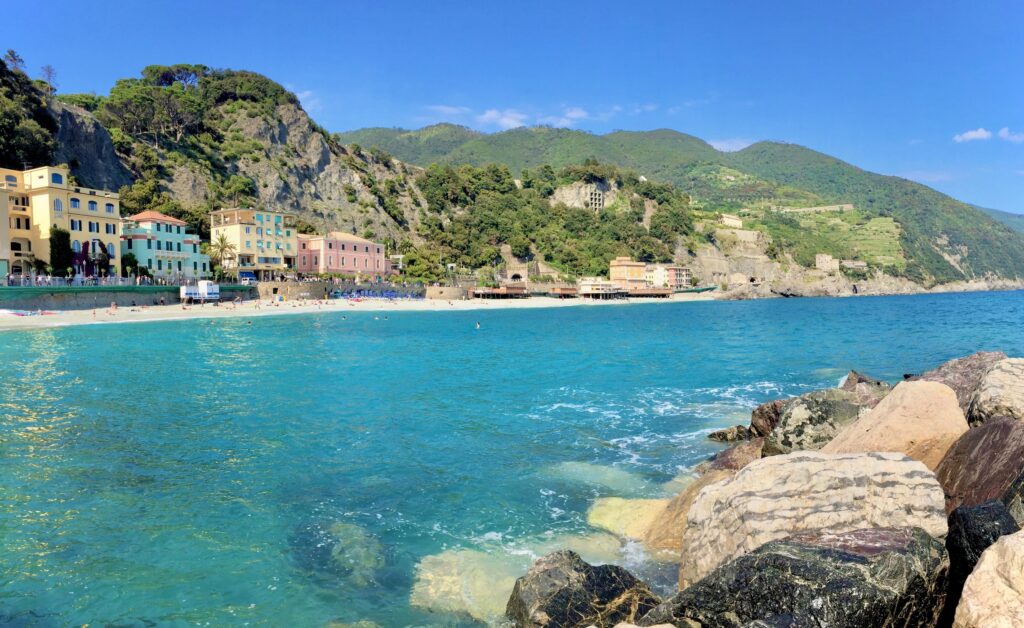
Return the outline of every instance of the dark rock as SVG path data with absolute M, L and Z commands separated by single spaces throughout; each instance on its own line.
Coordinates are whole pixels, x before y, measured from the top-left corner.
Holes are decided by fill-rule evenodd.
M 755 436 L 766 436 L 770 434 L 779 421 L 784 408 L 790 400 L 774 400 L 760 405 L 752 411 L 750 430 Z
M 620 622 L 633 622 L 656 606 L 660 601 L 644 584 L 623 568 L 611 565 L 591 566 L 572 551 L 564 550 L 547 555 L 536 561 L 526 575 L 517 579 L 505 613 L 519 627 L 584 627 L 592 625 L 609 628 Z
M 727 428 L 710 433 L 707 437 L 711 440 L 719 442 L 735 442 L 751 438 L 751 433 L 747 427 L 742 425 L 737 425 L 732 427 Z
M 939 382 L 945 384 L 954 390 L 962 410 L 967 416 L 972 396 L 975 391 L 990 368 L 997 362 L 1007 357 L 1003 352 L 978 352 L 968 356 L 952 360 L 941 365 L 937 368 L 913 378 Z
M 696 467 L 696 471 L 701 474 L 716 470 L 739 470 L 754 460 L 761 458 L 764 438 L 758 437 L 745 442 L 738 443 L 718 453 L 708 461 Z
M 965 582 L 985 550 L 1003 535 L 1012 534 L 1018 531 L 1019 527 L 1003 503 L 996 499 L 983 504 L 972 506 L 962 506 L 953 511 L 948 518 L 949 530 L 945 541 L 950 563 L 948 593 L 944 612 L 939 624 L 945 626 L 951 625 Z
M 751 626 L 861 628 L 878 626 L 933 627 L 943 606 L 949 562 L 943 545 L 919 528 L 875 528 L 840 534 L 799 534 L 783 540 L 771 542 L 720 567 L 701 580 L 658 606 L 640 620 L 639 625 L 650 626 L 662 623 L 697 625 L 707 628 Z
M 1024 473 L 1021 473 L 1003 494 L 1001 498 L 1009 513 L 1019 526 L 1024 526 Z
M 855 393 L 838 389 L 829 389 L 805 394 L 791 400 L 785 406 L 778 422 L 770 434 L 766 435 L 763 450 L 763 456 L 780 455 L 799 450 L 817 450 L 834 438 L 840 428 L 855 421 L 864 405 Z
M 1004 417 L 998 417 L 990 420 L 978 427 L 969 430 L 959 438 L 947 452 L 936 469 L 936 475 L 945 494 L 947 514 L 962 505 L 972 506 L 1003 497 L 1011 486 L 1024 471 L 1024 423 Z

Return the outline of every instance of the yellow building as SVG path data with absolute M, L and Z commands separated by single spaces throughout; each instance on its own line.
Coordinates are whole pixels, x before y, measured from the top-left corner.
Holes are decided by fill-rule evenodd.
M 264 210 L 233 208 L 210 212 L 211 226 L 211 243 L 217 243 L 222 235 L 234 248 L 232 256 L 222 261 L 222 268 L 242 278 L 268 279 L 280 274 L 295 272 L 298 248 L 294 214 Z
M 9 232 L 10 226 L 9 211 L 10 194 L 0 181 L 0 279 L 5 279 L 10 272 L 10 237 Z
M 64 229 L 70 233 L 74 271 L 78 274 L 95 275 L 113 275 L 118 273 L 120 254 L 120 209 L 118 193 L 81 187 L 70 183 L 67 167 L 47 166 L 23 171 L 0 168 L 0 183 L 7 194 L 6 212 L 8 232 L 4 237 L 8 252 L 9 272 L 13 274 L 28 274 L 37 260 L 47 264 L 50 260 L 50 233 L 53 228 Z M 5 249 L 0 248 L 0 257 Z
M 646 278 L 646 263 L 635 261 L 629 257 L 617 257 L 610 262 L 609 281 L 626 290 L 647 288 L 648 284 Z

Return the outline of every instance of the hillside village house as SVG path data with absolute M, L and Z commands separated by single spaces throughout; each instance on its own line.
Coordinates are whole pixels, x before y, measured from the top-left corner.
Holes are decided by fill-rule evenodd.
M 15 275 L 30 273 L 36 260 L 48 263 L 50 259 L 50 232 L 54 227 L 66 230 L 70 233 L 75 274 L 96 275 L 116 275 L 119 269 L 120 249 L 120 207 L 118 193 L 70 184 L 68 168 L 56 166 L 46 166 L 23 171 L 0 168 L 0 185 L 5 193 L 0 200 L 0 211 L 8 233 L 0 231 L 4 244 L 0 249 L 0 267 Z
M 210 212 L 211 228 L 211 242 L 217 242 L 222 235 L 234 246 L 234 255 L 222 262 L 223 269 L 241 278 L 270 279 L 279 275 L 295 272 L 298 247 L 294 214 L 264 210 L 233 208 Z
M 352 234 L 334 231 L 324 235 L 314 235 L 298 234 L 297 239 L 298 247 L 297 270 L 302 273 L 313 274 L 324 274 L 328 273 L 352 275 L 374 278 L 380 278 L 389 273 L 389 266 L 383 245 Z
M 188 229 L 187 223 L 176 218 L 154 211 L 145 211 L 124 220 L 122 226 L 121 245 L 122 257 L 128 253 L 132 253 L 138 261 L 139 266 L 147 268 L 152 276 L 159 278 L 176 279 L 198 279 L 207 277 L 211 271 L 209 257 L 200 251 L 200 238 Z

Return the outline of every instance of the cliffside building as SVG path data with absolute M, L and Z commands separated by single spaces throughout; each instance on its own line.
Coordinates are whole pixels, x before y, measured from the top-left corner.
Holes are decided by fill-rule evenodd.
M 298 252 L 297 235 L 294 224 L 295 214 L 265 210 L 233 208 L 210 212 L 211 228 L 211 241 L 216 243 L 222 235 L 236 248 L 232 259 L 225 259 L 222 265 L 226 271 L 237 275 L 241 278 L 250 277 L 263 280 L 294 272 L 296 268 L 296 257 Z
M 0 186 L 6 193 L 6 204 L 0 198 L 7 228 L 0 254 L 6 262 L 7 272 L 18 275 L 29 273 L 37 260 L 48 264 L 50 260 L 50 233 L 55 227 L 70 232 L 74 270 L 76 274 L 95 275 L 114 275 L 119 272 L 121 219 L 118 193 L 70 184 L 68 168 L 54 166 L 46 166 L 23 171 L 0 168 Z
M 196 279 L 208 277 L 212 270 L 209 257 L 200 252 L 200 237 L 189 230 L 186 222 L 155 211 L 145 211 L 125 219 L 122 225 L 121 246 L 121 256 L 131 252 L 138 261 L 139 266 L 147 268 L 152 276 L 156 277 L 180 279 Z
M 352 234 L 341 232 L 331 232 L 326 235 L 297 235 L 298 250 L 296 270 L 301 273 L 314 274 L 335 274 L 354 275 L 363 278 L 380 278 L 389 273 L 389 266 L 383 245 Z
M 840 264 L 839 260 L 835 259 L 832 255 L 819 253 L 815 257 L 815 267 L 819 270 L 827 272 L 834 272 L 839 270 Z

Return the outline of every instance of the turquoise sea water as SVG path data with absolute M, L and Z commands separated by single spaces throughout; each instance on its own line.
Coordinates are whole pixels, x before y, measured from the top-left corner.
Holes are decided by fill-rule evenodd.
M 540 540 L 588 533 L 585 510 L 597 496 L 659 495 L 659 486 L 717 449 L 704 438 L 709 429 L 747 421 L 750 408 L 764 400 L 835 384 L 850 367 L 891 380 L 976 350 L 997 349 L 1024 356 L 1024 292 L 901 297 L 718 302 L 446 313 L 326 314 L 229 320 L 95 326 L 0 334 L 3 380 L 0 395 L 0 625 L 48 626 L 239 625 L 312 626 L 369 619 L 381 625 L 473 625 L 468 617 L 413 608 L 409 603 L 418 564 L 425 556 L 460 548 L 522 556 Z M 635 548 L 624 547 L 622 562 L 638 561 Z

